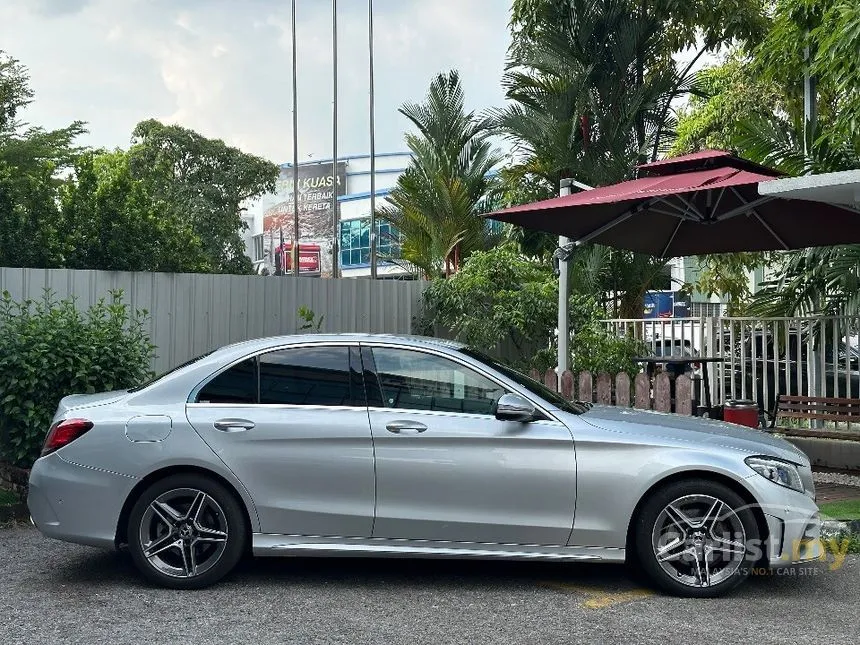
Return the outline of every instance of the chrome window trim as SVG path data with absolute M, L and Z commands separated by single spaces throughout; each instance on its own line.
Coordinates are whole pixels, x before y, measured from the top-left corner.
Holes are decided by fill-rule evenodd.
M 234 404 L 228 403 L 210 403 L 190 402 L 185 405 L 190 408 L 235 409 L 255 409 L 278 410 L 278 409 L 291 410 L 299 409 L 304 410 L 338 411 L 342 410 L 346 411 L 365 412 L 369 409 L 365 406 L 351 406 L 299 404 L 256 404 L 238 403 Z

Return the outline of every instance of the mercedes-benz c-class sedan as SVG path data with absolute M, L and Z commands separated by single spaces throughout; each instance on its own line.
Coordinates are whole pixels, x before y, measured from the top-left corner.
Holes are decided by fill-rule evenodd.
M 245 555 L 485 558 L 633 563 L 663 590 L 678 595 L 715 596 L 737 586 L 755 566 L 783 566 L 820 557 L 819 524 L 809 460 L 791 444 L 762 432 L 714 421 L 627 409 L 571 403 L 539 383 L 458 343 L 415 337 L 316 334 L 255 340 L 224 347 L 132 390 L 64 397 L 30 476 L 28 504 L 34 524 L 46 536 L 83 544 L 127 549 L 142 574 L 154 583 L 175 588 L 198 588 L 219 581 Z

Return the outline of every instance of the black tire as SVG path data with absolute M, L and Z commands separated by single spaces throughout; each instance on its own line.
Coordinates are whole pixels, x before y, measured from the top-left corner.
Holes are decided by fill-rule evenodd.
M 653 584 L 665 592 L 676 596 L 706 598 L 723 595 L 743 582 L 755 566 L 759 555 L 760 537 L 754 512 L 740 495 L 724 484 L 706 479 L 691 479 L 671 483 L 655 491 L 644 503 L 635 521 L 633 538 L 638 567 Z M 734 555 L 724 552 L 715 557 L 713 574 L 709 567 L 701 568 L 707 545 L 713 546 L 720 540 L 731 539 Z M 687 510 L 683 516 L 704 522 L 704 526 L 682 532 L 679 522 L 672 521 L 669 511 L 664 515 L 670 504 Z M 714 517 L 721 517 L 718 524 L 704 521 L 707 510 L 696 516 L 686 514 L 697 509 L 714 508 L 709 500 L 719 500 L 724 506 L 714 511 Z M 673 557 L 673 561 L 661 565 L 657 556 L 659 539 L 666 539 L 661 548 L 667 548 L 672 544 L 679 544 L 665 554 Z M 673 576 L 667 569 L 676 569 Z M 726 538 L 730 528 L 732 537 Z M 682 553 L 688 549 L 694 549 L 689 553 Z M 665 526 L 668 532 L 659 530 Z
M 176 589 L 198 589 L 214 584 L 233 570 L 245 552 L 248 529 L 245 513 L 234 495 L 220 483 L 204 475 L 190 473 L 172 475 L 157 481 L 147 488 L 133 506 L 129 518 L 127 531 L 129 552 L 136 567 L 147 580 L 160 586 Z M 147 546 L 151 551 L 149 558 L 143 553 Z M 200 507 L 192 506 L 201 498 Z M 144 544 L 144 533 L 150 540 Z M 196 507 L 197 513 L 191 517 Z

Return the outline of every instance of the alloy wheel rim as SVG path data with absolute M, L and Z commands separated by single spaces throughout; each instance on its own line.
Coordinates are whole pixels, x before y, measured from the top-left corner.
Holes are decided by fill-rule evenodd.
M 221 507 L 213 497 L 203 491 L 192 488 L 178 488 L 163 493 L 150 503 L 144 512 L 139 526 L 139 543 L 144 556 L 155 569 L 168 576 L 179 578 L 192 578 L 203 574 L 217 564 L 225 551 L 229 534 L 227 519 Z
M 737 513 L 723 501 L 710 495 L 689 495 L 677 499 L 666 505 L 657 518 L 652 533 L 652 546 L 655 559 L 664 572 L 677 582 L 692 587 L 708 587 L 720 584 L 735 574 L 745 560 L 747 550 L 745 529 Z

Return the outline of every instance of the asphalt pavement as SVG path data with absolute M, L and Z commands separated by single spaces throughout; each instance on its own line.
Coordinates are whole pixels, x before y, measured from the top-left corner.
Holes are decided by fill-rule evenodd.
M 353 643 L 417 644 L 550 643 L 860 643 L 860 556 L 849 556 L 833 571 L 833 561 L 756 577 L 727 598 L 711 600 L 678 599 L 659 595 L 629 579 L 626 568 L 615 565 L 407 560 L 309 559 L 257 559 L 244 562 L 230 578 L 207 590 L 183 592 L 152 588 L 139 579 L 127 555 L 48 540 L 30 527 L 0 528 L 0 643 L 100 644 Z

